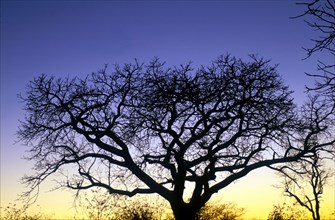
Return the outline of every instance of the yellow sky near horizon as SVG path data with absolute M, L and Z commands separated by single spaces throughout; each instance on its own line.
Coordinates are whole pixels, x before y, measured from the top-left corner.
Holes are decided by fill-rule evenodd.
M 220 191 L 212 197 L 210 201 L 214 202 L 231 203 L 235 203 L 238 207 L 246 209 L 243 219 L 248 220 L 255 219 L 260 220 L 267 219 L 268 215 L 273 208 L 273 205 L 281 204 L 285 203 L 292 204 L 292 200 L 283 196 L 282 190 L 278 189 L 274 187 L 280 180 L 270 169 L 262 168 L 252 172 L 245 177 L 233 183 Z M 39 212 L 51 216 L 55 219 L 64 219 L 83 218 L 85 214 L 82 207 L 78 206 L 75 207 L 73 191 L 63 190 L 50 191 L 54 185 L 49 181 L 42 185 L 39 197 L 34 206 L 29 210 L 34 213 Z M 331 178 L 322 195 L 321 211 L 325 216 L 329 216 L 331 212 L 335 212 L 335 179 Z M 19 201 L 10 201 L 12 204 L 19 203 Z M 4 207 L 8 204 L 2 203 L 1 206 Z M 18 189 L 13 189 L 12 193 L 17 190 Z
M 246 212 L 243 219 L 266 219 L 273 208 L 273 205 L 284 204 L 282 203 L 292 204 L 293 200 L 283 195 L 283 191 L 275 187 L 275 185 L 279 185 L 280 180 L 273 171 L 265 168 L 261 168 L 252 173 L 247 177 L 236 182 L 220 191 L 218 197 L 222 196 L 226 202 L 232 200 L 235 202 L 241 207 L 245 208 Z M 335 211 L 335 178 L 330 179 L 322 197 L 321 210 L 324 214 L 329 215 L 330 213 Z

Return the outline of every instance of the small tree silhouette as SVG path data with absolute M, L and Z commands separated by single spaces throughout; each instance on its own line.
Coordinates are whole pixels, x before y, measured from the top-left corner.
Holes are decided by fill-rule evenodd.
M 309 211 L 313 220 L 320 220 L 320 209 L 321 197 L 323 193 L 323 189 L 329 178 L 334 175 L 334 170 L 327 170 L 323 162 L 326 159 L 332 159 L 333 161 L 335 150 L 333 145 L 330 149 L 320 148 L 308 154 L 296 161 L 282 166 L 270 166 L 270 168 L 276 170 L 281 178 L 283 178 L 283 184 L 275 187 L 284 188 L 285 195 L 292 198 L 301 206 Z M 314 115 L 310 115 L 310 120 L 302 121 L 307 127 L 311 125 L 311 120 L 320 120 L 323 114 L 330 116 L 328 123 L 334 123 L 334 106 L 326 100 L 319 100 L 320 96 L 313 96 L 302 108 L 304 113 L 315 112 Z M 319 145 L 319 141 L 324 138 L 317 135 L 311 137 L 308 146 L 314 146 Z M 320 112 L 317 115 L 316 112 Z
M 316 152 L 314 155 L 308 158 L 303 159 L 293 164 L 294 169 L 287 166 L 281 167 L 280 172 L 281 175 L 284 179 L 284 191 L 285 195 L 294 199 L 300 206 L 304 208 L 309 211 L 313 220 L 320 220 L 321 218 L 320 212 L 321 202 L 321 197 L 323 193 L 324 186 L 326 185 L 327 181 L 330 177 L 334 175 L 332 171 L 326 169 L 322 163 L 322 159 Z

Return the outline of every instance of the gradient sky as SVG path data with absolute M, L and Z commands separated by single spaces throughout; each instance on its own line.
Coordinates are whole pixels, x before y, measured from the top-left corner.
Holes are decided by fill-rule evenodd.
M 306 54 L 302 47 L 312 46 L 310 39 L 319 36 L 300 19 L 289 19 L 305 10 L 290 0 L 270 0 L 192 1 L 74 1 L 14 1 L 1 1 L 1 206 L 14 201 L 24 189 L 18 180 L 26 173 L 30 173 L 32 164 L 22 159 L 28 148 L 19 143 L 15 143 L 18 120 L 24 118 L 23 106 L 17 98 L 17 94 L 24 93 L 26 84 L 35 77 L 43 73 L 56 76 L 76 76 L 83 77 L 101 68 L 106 64 L 131 62 L 136 58 L 141 62 L 147 62 L 156 55 L 171 66 L 193 61 L 194 66 L 207 65 L 219 55 L 229 53 L 235 56 L 245 58 L 250 54 L 255 53 L 264 58 L 271 59 L 273 64 L 279 64 L 278 70 L 293 91 L 296 103 L 301 104 L 305 98 L 303 91 L 306 84 L 312 85 L 312 80 L 305 76 L 303 72 L 313 72 L 316 68 L 316 59 L 333 59 L 320 55 L 302 61 Z M 278 181 L 269 171 L 261 169 L 218 194 L 223 201 L 235 201 L 241 206 L 246 208 L 250 216 L 266 217 L 273 204 L 278 204 L 281 193 L 270 185 Z M 45 191 L 52 189 L 52 182 L 43 185 L 38 203 L 43 203 L 45 207 L 53 207 L 54 212 L 66 212 L 72 204 L 71 193 L 61 191 L 49 193 Z M 327 208 L 333 209 L 335 192 L 328 192 Z

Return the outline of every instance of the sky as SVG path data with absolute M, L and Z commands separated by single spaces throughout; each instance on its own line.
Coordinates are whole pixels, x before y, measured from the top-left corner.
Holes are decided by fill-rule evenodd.
M 191 61 L 195 68 L 201 65 L 208 65 L 221 54 L 229 54 L 246 59 L 250 53 L 270 60 L 272 64 L 279 64 L 278 71 L 294 93 L 295 102 L 300 105 L 306 98 L 304 91 L 305 85 L 312 85 L 313 81 L 303 73 L 316 71 L 316 59 L 328 60 L 333 59 L 320 54 L 304 61 L 306 54 L 302 47 L 312 47 L 310 39 L 317 37 L 318 33 L 308 27 L 302 19 L 291 19 L 290 17 L 301 14 L 304 8 L 289 0 L 222 0 L 210 1 L 190 0 L 179 1 L 175 0 L 119 1 L 108 0 L 104 1 L 72 0 L 27 1 L 1 0 L 1 158 L 1 206 L 14 202 L 18 194 L 25 190 L 19 180 L 25 173 L 31 173 L 32 163 L 22 159 L 28 147 L 17 141 L 15 134 L 20 120 L 24 119 L 23 105 L 16 96 L 20 93 L 24 94 L 28 82 L 43 73 L 58 77 L 83 77 L 102 68 L 106 64 L 112 65 L 133 62 L 135 58 L 141 62 L 147 62 L 157 56 L 169 66 L 179 65 Z M 269 211 L 281 198 L 281 192 L 271 186 L 279 180 L 270 172 L 261 168 L 219 193 L 216 197 L 228 202 L 237 202 L 241 207 L 246 207 L 250 217 L 266 218 Z M 48 181 L 42 187 L 38 203 L 43 204 L 43 210 L 51 210 L 60 218 L 73 211 L 71 207 L 73 201 L 71 192 L 64 191 L 48 192 L 54 185 L 52 181 Z M 334 183 L 332 183 L 330 189 L 325 196 L 325 209 L 334 209 Z

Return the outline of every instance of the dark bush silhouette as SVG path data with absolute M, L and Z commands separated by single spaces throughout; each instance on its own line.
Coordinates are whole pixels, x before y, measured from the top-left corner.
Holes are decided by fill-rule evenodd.
M 52 216 L 44 214 L 42 211 L 36 212 L 28 212 L 28 207 L 25 205 L 20 206 L 16 204 L 11 204 L 10 202 L 5 208 L 1 207 L 1 216 L 0 214 L 1 219 L 6 220 L 49 220 L 53 219 Z
M 268 220 L 301 220 L 308 219 L 300 209 L 293 206 L 290 206 L 284 203 L 285 204 L 279 205 L 281 204 L 275 205 L 273 207 L 273 211 L 272 209 L 268 216 Z
M 209 203 L 202 207 L 198 214 L 197 215 L 197 219 L 200 220 L 238 220 L 243 219 L 242 216 L 244 215 L 245 211 L 243 208 L 239 208 L 236 204 L 232 203 L 228 203 L 224 204 L 220 203 Z
M 152 220 L 157 219 L 155 216 L 155 212 L 159 212 L 159 207 L 154 207 L 149 203 L 141 201 L 142 202 L 136 201 L 119 208 L 119 210 L 116 214 L 116 218 L 114 219 L 134 220 Z
M 24 195 L 32 199 L 40 184 L 52 174 L 62 172 L 67 167 L 75 168 L 62 173 L 65 179 L 57 179 L 61 187 L 67 187 L 78 191 L 96 187 L 106 188 L 109 193 L 130 196 L 156 193 L 169 202 L 176 219 L 194 219 L 197 213 L 209 200 L 213 194 L 255 169 L 282 163 L 295 161 L 321 147 L 326 148 L 334 144 L 334 137 L 328 131 L 329 127 L 327 114 L 311 108 L 309 113 L 303 115 L 303 120 L 308 122 L 308 127 L 301 119 L 288 90 L 276 70 L 276 66 L 271 66 L 269 61 L 252 56 L 250 61 L 244 61 L 228 55 L 220 57 L 209 66 L 194 70 L 189 64 L 171 68 L 165 68 L 163 63 L 155 59 L 147 65 L 137 63 L 116 66 L 109 75 L 106 68 L 83 79 L 57 79 L 43 75 L 33 80 L 29 85 L 25 96 L 20 96 L 25 105 L 26 117 L 22 122 L 17 136 L 30 147 L 30 155 L 28 159 L 36 162 L 34 175 L 24 177 L 24 181 L 31 189 Z M 315 136 L 326 137 L 323 142 L 315 145 L 309 144 Z M 185 189 L 186 185 L 192 185 L 190 199 L 185 201 Z M 318 116 L 315 120 L 309 115 Z
M 80 211 L 83 214 L 89 219 L 102 220 L 109 220 L 114 219 L 115 214 L 117 209 L 119 205 L 119 201 L 123 198 L 121 196 L 117 195 L 110 195 L 106 193 L 102 193 L 100 189 L 95 189 L 91 191 L 90 195 L 89 196 L 86 192 L 78 196 Z

